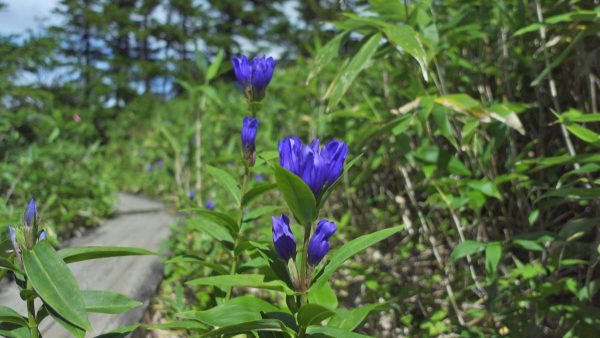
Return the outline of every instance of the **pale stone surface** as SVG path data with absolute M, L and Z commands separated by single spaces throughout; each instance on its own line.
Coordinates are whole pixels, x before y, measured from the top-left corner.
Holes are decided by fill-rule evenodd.
M 162 277 L 162 264 L 159 256 L 129 256 L 79 262 L 69 265 L 82 290 L 104 290 L 118 292 L 145 303 L 144 305 L 121 315 L 91 314 L 88 316 L 95 332 L 91 332 L 85 337 L 93 337 L 121 326 L 128 325 L 139 322 Z M 126 246 L 143 248 L 157 252 L 161 243 L 169 237 L 169 227 L 175 223 L 175 217 L 166 211 L 160 203 L 131 195 L 120 194 L 117 204 L 117 214 L 102 225 L 77 238 L 68 242 L 66 246 Z M 0 290 L 0 305 L 12 307 L 23 314 L 27 313 L 25 304 L 20 300 L 16 286 L 12 283 Z M 69 333 L 51 319 L 46 319 L 42 324 L 43 337 L 54 338 L 72 337 Z

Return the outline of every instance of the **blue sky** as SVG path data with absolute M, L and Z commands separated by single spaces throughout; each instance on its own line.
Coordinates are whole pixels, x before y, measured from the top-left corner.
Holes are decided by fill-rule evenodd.
M 28 29 L 37 30 L 39 23 L 37 20 L 43 20 L 43 24 L 51 23 L 55 23 L 56 17 L 51 12 L 53 8 L 57 5 L 58 0 L 3 0 L 2 2 L 6 3 L 7 7 L 0 11 L 0 34 L 17 34 L 26 32 Z

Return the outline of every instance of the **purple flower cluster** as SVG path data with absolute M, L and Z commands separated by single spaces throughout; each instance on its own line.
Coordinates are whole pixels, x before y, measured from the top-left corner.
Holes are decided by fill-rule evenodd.
M 316 198 L 328 187 L 336 181 L 341 175 L 348 152 L 348 147 L 344 142 L 335 140 L 329 141 L 324 147 L 320 147 L 320 142 L 317 138 L 309 145 L 304 145 L 297 135 L 283 139 L 278 146 L 280 158 L 280 165 L 301 178 L 309 187 Z
M 288 217 L 282 214 L 280 217 L 272 217 L 273 240 L 275 248 L 280 258 L 287 262 L 290 259 L 295 260 L 296 254 L 296 240 L 290 226 Z M 312 237 L 309 242 L 307 250 L 308 252 L 308 263 L 313 266 L 317 266 L 327 254 L 329 250 L 329 238 L 336 232 L 337 228 L 336 224 L 327 220 L 320 220 Z
M 244 54 L 240 57 L 233 57 L 232 61 L 234 72 L 239 83 L 244 87 L 247 98 L 252 101 L 260 101 L 264 96 L 265 89 L 270 82 L 272 78 L 276 62 L 272 57 L 255 57 L 250 61 Z

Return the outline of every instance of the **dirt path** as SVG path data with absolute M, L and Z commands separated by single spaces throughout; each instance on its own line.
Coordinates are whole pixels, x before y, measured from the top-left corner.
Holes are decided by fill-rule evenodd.
M 74 263 L 69 265 L 81 289 L 107 290 L 121 293 L 139 301 L 144 302 L 144 306 L 120 315 L 90 314 L 89 318 L 94 330 L 85 337 L 92 337 L 118 327 L 138 322 L 143 314 L 162 277 L 162 265 L 158 256 L 133 256 L 112 258 Z M 160 244 L 169 236 L 169 228 L 175 221 L 174 216 L 165 210 L 162 204 L 143 198 L 126 194 L 120 194 L 116 205 L 117 212 L 114 218 L 108 220 L 102 225 L 81 237 L 67 242 L 65 246 L 127 246 L 143 248 L 158 252 Z M 14 308 L 22 314 L 26 313 L 26 306 L 19 298 L 17 289 L 14 283 L 0 291 L 0 304 Z M 72 337 L 60 325 L 47 318 L 42 324 L 43 337 L 53 338 Z

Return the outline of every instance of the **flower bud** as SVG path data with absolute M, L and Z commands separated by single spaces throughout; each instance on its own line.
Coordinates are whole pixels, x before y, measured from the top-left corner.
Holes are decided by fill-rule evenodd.
M 37 223 L 38 217 L 37 208 L 34 199 L 32 198 L 29 202 L 24 214 L 24 222 L 26 227 L 33 227 L 38 224 Z
M 16 250 L 14 251 L 18 251 L 18 243 L 16 238 L 16 234 L 11 226 L 8 226 L 8 228 L 10 239 L 12 243 L 13 247 Z
M 191 191 L 188 191 L 188 197 L 192 202 L 195 198 L 195 192 L 193 190 L 189 190 Z
M 286 215 L 282 215 L 278 218 L 273 215 L 272 220 L 273 240 L 275 248 L 278 254 L 283 260 L 287 262 L 290 258 L 295 260 L 296 254 L 296 241 L 289 224 L 289 219 Z
M 21 254 L 14 229 L 10 226 L 8 228 L 10 239 L 12 243 L 13 249 L 16 256 L 21 267 L 22 268 L 24 268 L 24 266 Z
M 42 231 L 39 236 L 38 238 L 38 242 L 44 240 L 48 239 L 47 238 L 47 235 L 45 231 L 46 230 L 42 230 Z
M 329 250 L 329 238 L 336 232 L 337 228 L 336 224 L 332 222 L 325 220 L 321 220 L 318 224 L 314 234 L 309 242 L 308 247 L 308 261 L 310 265 L 315 266 L 326 256 Z
M 255 141 L 257 133 L 258 125 L 258 120 L 254 118 L 246 117 L 243 120 L 243 124 L 241 132 L 241 136 L 243 148 L 243 158 L 247 161 L 249 166 L 253 166 L 255 162 Z

